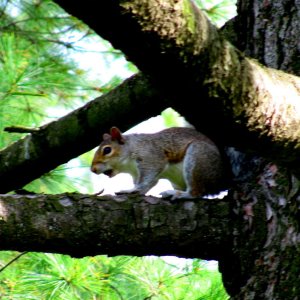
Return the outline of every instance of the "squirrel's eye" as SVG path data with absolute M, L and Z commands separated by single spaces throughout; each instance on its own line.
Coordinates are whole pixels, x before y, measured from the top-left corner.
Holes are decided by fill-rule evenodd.
M 107 155 L 107 154 L 111 153 L 112 148 L 109 146 L 105 147 L 103 149 L 103 155 Z

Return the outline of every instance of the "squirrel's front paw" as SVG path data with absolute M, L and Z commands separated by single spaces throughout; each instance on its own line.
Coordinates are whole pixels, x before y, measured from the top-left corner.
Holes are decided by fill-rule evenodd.
M 159 194 L 163 197 L 161 198 L 173 200 L 178 199 L 180 191 L 176 190 L 167 190 L 162 192 Z

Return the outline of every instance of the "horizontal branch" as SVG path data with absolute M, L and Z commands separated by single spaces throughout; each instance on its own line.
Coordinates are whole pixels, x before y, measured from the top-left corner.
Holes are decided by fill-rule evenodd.
M 63 163 L 97 146 L 100 142 L 103 133 L 107 131 L 111 126 L 116 125 L 124 131 L 150 117 L 158 114 L 167 107 L 165 100 L 159 94 L 150 84 L 146 77 L 140 74 L 132 77 L 109 93 L 97 98 L 86 105 L 59 119 L 42 127 L 16 142 L 0 152 L 0 193 L 6 193 L 20 188 Z M 152 104 L 156 101 L 156 105 Z
M 219 259 L 230 246 L 229 207 L 228 202 L 219 199 L 214 200 L 200 199 L 193 201 L 183 201 L 179 203 L 174 203 L 156 198 L 137 195 L 107 196 L 100 197 L 80 194 L 61 194 L 57 195 L 0 195 L 0 250 L 34 251 L 62 253 L 77 257 L 100 254 L 141 256 L 148 255 L 174 255 L 184 257 L 194 257 L 210 259 Z M 220 249 L 225 249 L 220 254 Z

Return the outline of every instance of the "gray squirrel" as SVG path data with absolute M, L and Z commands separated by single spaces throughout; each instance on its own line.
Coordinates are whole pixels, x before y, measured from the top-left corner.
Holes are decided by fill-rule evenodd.
M 187 199 L 199 198 L 204 195 L 211 194 L 215 194 L 221 190 L 217 188 L 223 175 L 223 169 L 221 156 L 217 147 L 209 138 L 192 128 L 176 127 L 169 128 L 153 134 L 122 134 L 117 127 L 111 127 L 110 134 L 104 133 L 102 141 L 94 156 L 91 167 L 91 171 L 97 174 L 103 173 L 111 178 L 121 172 L 128 173 L 133 177 L 134 183 L 134 188 L 129 190 L 120 191 L 119 193 L 135 193 L 146 194 L 161 178 L 168 179 L 171 183 L 175 190 L 167 190 L 162 192 L 161 196 L 173 200 L 182 198 Z

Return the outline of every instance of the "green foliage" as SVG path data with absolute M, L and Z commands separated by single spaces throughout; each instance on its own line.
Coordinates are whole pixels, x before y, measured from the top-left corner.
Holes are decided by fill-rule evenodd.
M 204 11 L 212 22 L 219 27 L 223 25 L 228 20 L 236 15 L 236 0 L 195 0 L 195 3 Z
M 99 299 L 108 300 L 129 299 L 133 300 L 152 299 L 172 299 L 176 300 L 197 299 L 224 300 L 228 298 L 221 283 L 220 274 L 215 270 L 210 269 L 205 262 L 198 260 L 187 260 L 172 258 L 145 257 L 141 258 L 122 256 L 111 258 L 105 256 L 87 257 L 80 259 L 73 259 L 68 256 L 55 254 L 49 254 L 27 253 L 0 274 L 0 291 L 1 299 L 67 300 L 80 299 Z M 2 252 L 0 258 L 0 265 L 18 254 L 10 252 Z
M 84 77 L 81 77 L 76 74 L 76 66 L 73 61 L 68 61 L 62 54 L 62 50 L 57 47 L 55 43 L 50 43 L 47 39 L 47 34 L 50 35 L 56 28 L 54 22 L 55 18 L 50 17 L 55 9 L 48 9 L 55 6 L 48 1 L 38 6 L 25 1 L 17 2 L 3 1 L 0 6 L 0 14 L 3 16 L 0 19 L 0 29 L 2 33 L 0 37 L 0 112 L 1 116 L 0 123 L 0 127 L 1 133 L 6 126 L 14 125 L 18 125 L 30 127 L 37 127 L 43 123 L 52 120 L 48 113 L 47 109 L 56 105 L 66 103 L 70 100 L 69 91 L 78 90 L 82 88 L 84 83 Z M 0 135 L 0 148 L 6 146 L 12 142 L 20 138 L 20 134 L 4 133 Z M 46 36 L 40 37 L 42 29 Z M 9 13 L 17 14 L 14 18 Z M 52 20 L 49 24 L 47 20 Z
M 177 112 L 171 108 L 168 108 L 161 113 L 162 118 L 163 116 L 164 123 L 166 127 L 181 127 L 186 125 L 186 122 L 184 118 Z

